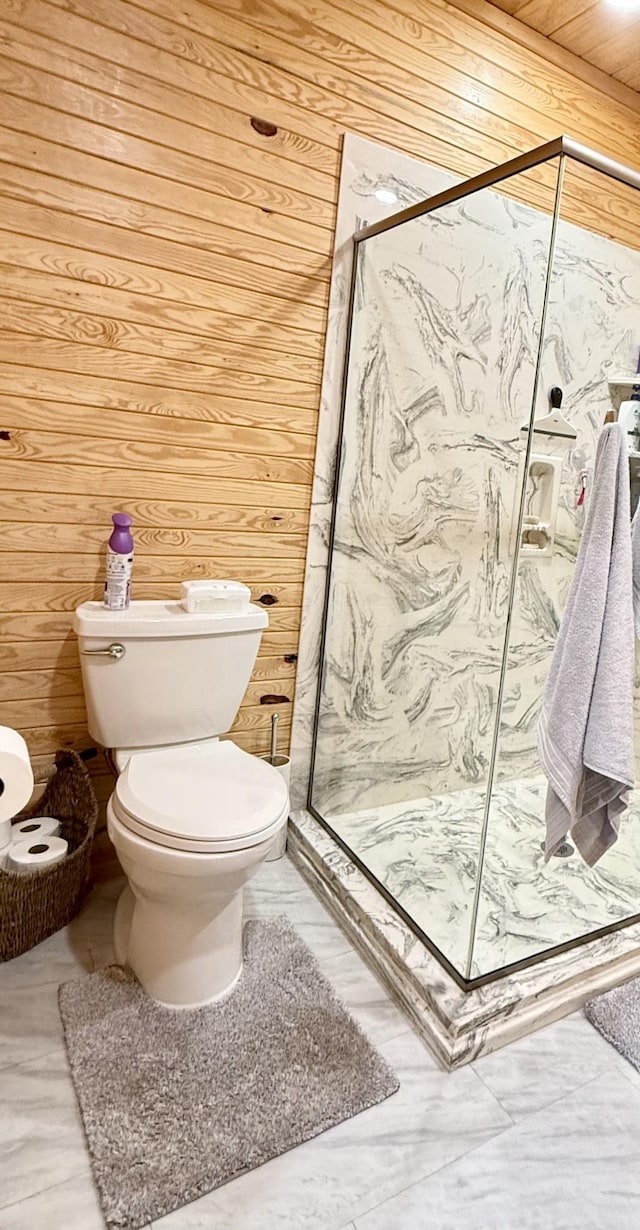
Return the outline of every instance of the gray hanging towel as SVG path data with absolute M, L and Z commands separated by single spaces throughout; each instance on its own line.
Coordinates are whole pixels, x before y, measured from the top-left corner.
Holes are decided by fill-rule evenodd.
M 570 590 L 553 655 L 538 726 L 538 745 L 547 780 L 545 857 L 547 861 L 570 832 L 585 862 L 592 867 L 617 839 L 620 816 L 628 805 L 628 794 L 634 783 L 633 713 L 634 635 L 629 474 L 626 441 L 618 423 L 605 426 L 598 441 L 592 490 Z
M 640 502 L 639 500 L 631 525 L 632 555 L 633 585 L 633 601 L 635 632 L 636 638 L 640 638 Z

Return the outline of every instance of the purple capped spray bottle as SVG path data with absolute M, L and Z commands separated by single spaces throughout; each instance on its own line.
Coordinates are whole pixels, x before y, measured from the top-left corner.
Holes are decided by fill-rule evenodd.
M 108 542 L 104 598 L 104 606 L 114 611 L 127 609 L 130 603 L 131 578 L 133 562 L 134 543 L 130 528 L 133 518 L 125 513 L 113 513 L 112 518 L 114 528 Z

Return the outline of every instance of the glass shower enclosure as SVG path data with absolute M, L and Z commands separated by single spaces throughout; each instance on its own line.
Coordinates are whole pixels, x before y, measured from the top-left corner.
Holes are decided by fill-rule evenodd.
M 463 987 L 469 988 L 628 922 L 640 915 L 640 792 L 622 822 L 619 841 L 593 870 L 569 846 L 545 865 L 543 851 L 546 784 L 537 752 L 536 726 L 542 695 L 578 549 L 599 431 L 632 389 L 640 344 L 640 175 L 561 137 L 539 149 L 356 233 L 351 300 L 309 807 Z M 640 442 L 630 439 L 630 479 L 636 491 Z

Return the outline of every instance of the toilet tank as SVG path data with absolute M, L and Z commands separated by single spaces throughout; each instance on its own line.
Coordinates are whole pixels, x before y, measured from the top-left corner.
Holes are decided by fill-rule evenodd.
M 141 748 L 183 743 L 220 735 L 231 728 L 251 676 L 263 630 L 269 622 L 265 611 L 251 603 L 240 613 L 187 613 L 179 603 L 163 601 L 134 601 L 125 612 L 108 611 L 100 602 L 86 602 L 75 610 L 73 624 L 79 643 L 80 659 L 90 735 L 106 748 Z

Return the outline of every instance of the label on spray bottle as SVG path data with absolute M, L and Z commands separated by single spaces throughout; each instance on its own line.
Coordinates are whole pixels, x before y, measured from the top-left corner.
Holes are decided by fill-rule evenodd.
M 126 610 L 129 606 L 134 543 L 130 530 L 132 519 L 128 514 L 112 514 L 114 529 L 108 542 L 104 597 L 104 606 L 111 610 Z
M 104 605 L 112 610 L 122 610 L 127 609 L 130 603 L 130 592 L 133 554 L 125 555 L 113 551 L 108 547 L 107 552 Z

